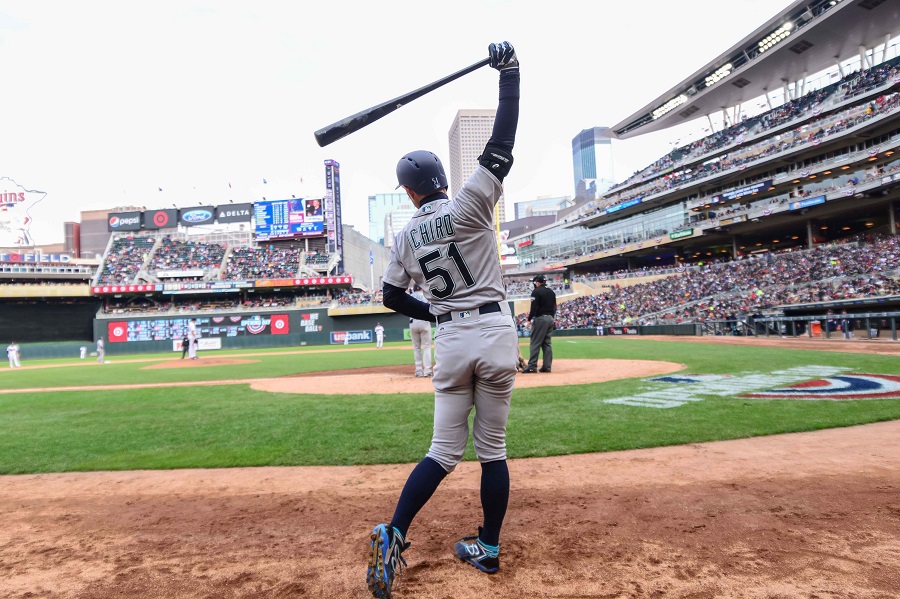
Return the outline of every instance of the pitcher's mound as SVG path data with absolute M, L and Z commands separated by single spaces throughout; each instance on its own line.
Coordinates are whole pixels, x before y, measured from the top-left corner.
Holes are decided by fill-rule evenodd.
M 148 366 L 143 367 L 142 369 L 157 369 L 188 368 L 222 366 L 256 363 L 259 360 L 208 357 L 204 357 L 196 360 L 184 359 L 179 359 L 158 363 Z
M 431 378 L 416 378 L 413 365 L 362 368 L 337 371 L 311 373 L 287 377 L 251 381 L 251 389 L 269 392 L 331 394 L 385 394 L 408 393 L 433 393 L 433 387 Z M 515 388 L 547 386 L 558 386 L 604 382 L 614 380 L 674 373 L 684 368 L 683 364 L 647 360 L 585 359 L 570 359 L 566 360 L 553 360 L 552 373 L 517 374 Z

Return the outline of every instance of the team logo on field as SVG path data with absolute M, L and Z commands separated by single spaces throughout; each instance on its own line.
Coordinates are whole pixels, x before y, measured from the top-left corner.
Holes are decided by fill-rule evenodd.
M 824 400 L 840 401 L 847 400 L 882 399 L 900 397 L 900 376 L 850 373 L 798 383 L 779 388 L 740 395 L 744 398 L 763 399 Z

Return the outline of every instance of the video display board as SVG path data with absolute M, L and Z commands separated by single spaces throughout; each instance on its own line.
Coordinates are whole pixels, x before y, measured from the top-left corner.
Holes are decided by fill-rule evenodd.
M 287 238 L 323 236 L 325 231 L 323 204 L 322 199 L 297 199 L 293 199 L 254 202 L 255 235 L 257 240 L 282 239 Z
M 250 335 L 281 335 L 290 333 L 288 314 L 243 314 L 223 316 L 196 316 L 196 325 L 201 338 L 217 338 Z M 179 318 L 139 319 L 108 322 L 107 328 L 107 339 L 110 343 L 144 341 L 177 340 L 186 335 L 190 317 Z

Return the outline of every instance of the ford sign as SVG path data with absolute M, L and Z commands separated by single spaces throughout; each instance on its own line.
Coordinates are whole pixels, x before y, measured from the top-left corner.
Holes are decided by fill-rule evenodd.
M 193 210 L 182 214 L 182 220 L 191 223 L 197 223 L 207 221 L 212 219 L 212 212 L 205 210 Z

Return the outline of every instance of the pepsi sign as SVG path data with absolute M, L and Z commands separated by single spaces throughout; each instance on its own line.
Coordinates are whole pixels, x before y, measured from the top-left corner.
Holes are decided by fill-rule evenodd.
M 196 207 L 183 209 L 179 211 L 179 222 L 186 227 L 210 224 L 214 223 L 214 207 L 210 206 L 200 206 Z
M 108 213 L 108 231 L 112 232 L 123 231 L 139 231 L 141 228 L 141 212 L 126 212 L 122 213 Z

